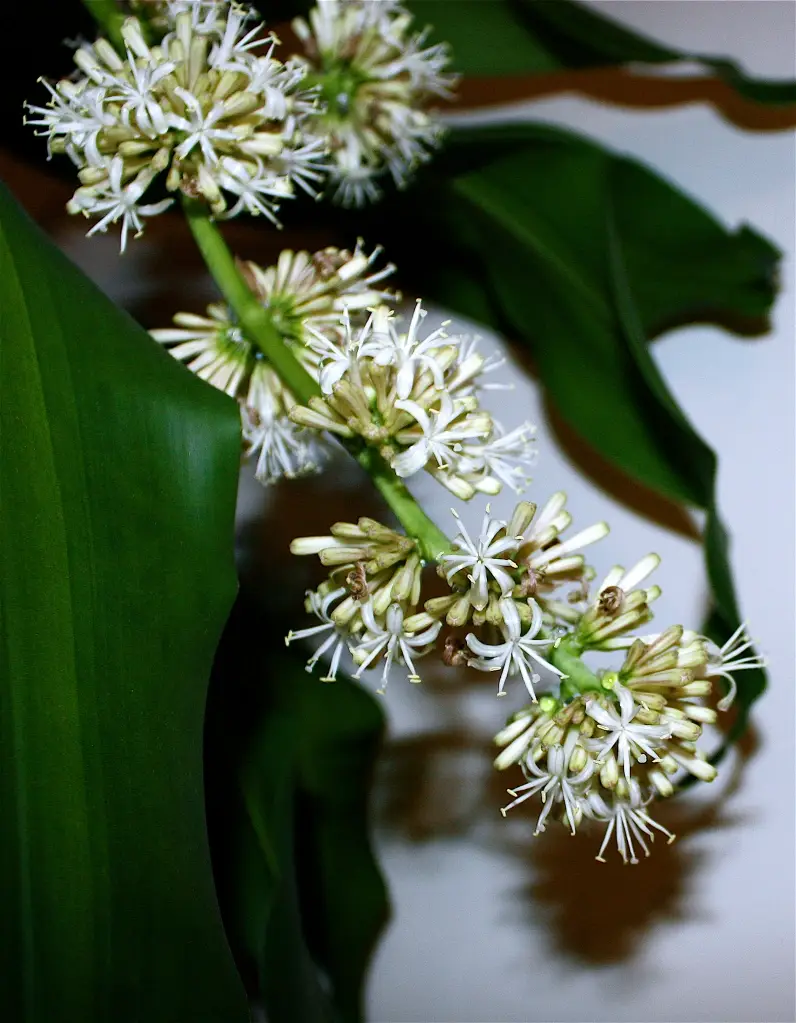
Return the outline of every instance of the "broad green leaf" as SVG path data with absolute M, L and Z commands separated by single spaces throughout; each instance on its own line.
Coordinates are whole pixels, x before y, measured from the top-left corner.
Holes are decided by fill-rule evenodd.
M 778 258 L 775 248 L 746 227 L 732 234 L 701 208 L 643 166 L 562 131 L 526 125 L 453 132 L 449 154 L 418 188 L 409 236 L 406 211 L 399 205 L 387 211 L 378 229 L 390 255 L 414 274 L 426 296 L 467 315 L 480 306 L 491 326 L 530 344 L 548 392 L 564 417 L 606 457 L 656 491 L 707 510 L 706 552 L 717 612 L 715 638 L 725 640 L 738 624 L 725 538 L 714 508 L 715 455 L 694 431 L 661 378 L 645 342 L 662 325 L 716 312 L 764 317 L 773 301 Z M 764 675 L 749 671 L 738 678 L 743 706 L 762 692 Z M 446 238 L 446 266 L 441 274 L 434 248 L 414 245 L 416 237 Z M 454 283 L 461 267 L 466 285 Z
M 232 544 L 240 432 L 235 404 L 186 373 L 67 261 L 0 187 L 0 789 L 3 926 L 0 941 L 0 1016 L 16 1023 L 106 1023 L 186 1023 L 232 1023 L 248 1019 L 247 1002 L 220 922 L 207 844 L 203 796 L 202 747 L 205 695 L 215 646 L 236 589 Z
M 306 945 L 297 892 L 293 837 L 296 797 L 297 720 L 290 704 L 293 676 L 281 669 L 287 660 L 282 642 L 244 586 L 226 625 L 214 666 L 207 716 L 206 772 L 211 846 L 221 907 L 230 941 L 252 1001 L 264 1005 L 270 1023 L 332 1023 L 331 1010 Z
M 434 27 L 432 42 L 449 41 L 453 49 L 455 69 L 467 75 L 482 76 L 545 74 L 568 69 L 596 68 L 634 63 L 660 64 L 686 61 L 700 63 L 743 96 L 755 102 L 784 105 L 796 103 L 796 82 L 760 79 L 746 74 L 738 64 L 725 58 L 665 47 L 574 0 L 457 0 L 406 0 L 420 24 L 429 23 Z
M 611 195 L 606 198 L 606 228 L 609 263 L 613 282 L 613 293 L 623 335 L 632 358 L 659 407 L 662 421 L 669 420 L 671 439 L 676 438 L 683 451 L 701 451 L 708 476 L 704 483 L 710 488 L 706 500 L 700 503 L 707 513 L 703 538 L 707 572 L 713 598 L 713 605 L 705 627 L 709 636 L 720 645 L 739 627 L 740 617 L 731 570 L 729 552 L 729 539 L 720 517 L 715 501 L 717 458 L 693 429 L 668 388 L 650 354 L 634 302 L 621 239 L 614 213 Z M 729 746 L 745 729 L 751 705 L 766 689 L 766 675 L 761 669 L 737 672 L 739 712 L 725 743 L 713 760 L 720 761 Z
M 363 997 L 366 973 L 375 944 L 389 915 L 386 887 L 371 846 L 368 821 L 368 798 L 384 725 L 383 714 L 373 697 L 356 683 L 341 678 L 335 685 L 326 685 L 302 671 L 293 678 L 298 726 L 299 842 L 299 877 L 310 949 L 329 979 L 340 1021 L 354 1023 L 364 1019 Z
M 226 630 L 215 669 L 209 718 L 212 722 L 207 764 L 211 780 L 211 834 L 226 924 L 253 998 L 264 1002 L 271 1023 L 314 1023 L 331 1019 L 343 1023 L 361 1020 L 363 986 L 370 955 L 388 914 L 385 890 L 369 839 L 367 800 L 383 725 L 381 713 L 370 694 L 345 679 L 329 687 L 304 671 L 300 658 L 278 652 L 284 634 L 262 606 L 244 591 Z M 234 773 L 239 795 L 231 797 L 226 775 Z

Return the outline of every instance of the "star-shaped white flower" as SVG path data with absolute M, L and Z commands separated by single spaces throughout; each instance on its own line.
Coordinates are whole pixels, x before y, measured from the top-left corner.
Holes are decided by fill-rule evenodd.
M 494 435 L 484 444 L 464 444 L 462 448 L 462 459 L 459 466 L 460 473 L 468 477 L 472 474 L 483 477 L 490 476 L 494 477 L 517 493 L 521 493 L 531 480 L 526 468 L 532 463 L 534 453 L 533 444 L 535 427 L 527 422 L 507 433 L 499 422 L 494 422 Z
M 344 376 L 355 373 L 360 351 L 361 338 L 367 334 L 373 318 L 371 315 L 366 326 L 358 336 L 354 337 L 352 333 L 349 312 L 345 309 L 340 321 L 343 328 L 343 336 L 341 344 L 337 344 L 310 325 L 305 326 L 305 338 L 307 347 L 319 357 L 319 384 L 323 394 L 331 394 L 335 386 Z
M 466 571 L 471 584 L 469 594 L 471 604 L 478 610 L 484 609 L 488 601 L 488 578 L 490 574 L 500 587 L 502 597 L 509 594 L 516 584 L 506 568 L 517 568 L 513 560 L 499 556 L 517 546 L 514 537 L 504 537 L 495 541 L 496 534 L 507 525 L 505 521 L 491 518 L 489 504 L 487 506 L 480 533 L 476 541 L 472 540 L 466 528 L 455 511 L 452 512 L 459 522 L 460 530 L 454 540 L 454 545 L 463 552 L 444 556 L 439 560 L 446 569 L 446 577 L 449 583 L 458 573 Z
M 246 451 L 247 457 L 256 458 L 255 478 L 265 485 L 273 484 L 283 478 L 291 479 L 317 472 L 325 460 L 325 453 L 317 435 L 293 423 L 282 410 L 277 407 L 264 388 L 257 388 L 254 396 L 257 402 L 256 406 L 241 405 L 242 434 L 247 446 Z
M 348 647 L 348 634 L 330 618 L 330 606 L 348 592 L 344 587 L 332 591 L 322 598 L 317 593 L 309 591 L 307 595 L 310 603 L 312 612 L 320 619 L 322 624 L 297 631 L 291 630 L 285 639 L 286 646 L 295 640 L 327 632 L 329 633 L 307 663 L 306 670 L 310 673 L 319 659 L 331 648 L 332 654 L 329 670 L 321 681 L 334 683 L 342 654 Z
M 557 803 L 563 802 L 566 818 L 573 836 L 582 813 L 581 805 L 584 793 L 583 788 L 594 772 L 594 761 L 590 758 L 582 769 L 574 774 L 569 774 L 569 763 L 578 739 L 578 732 L 570 729 L 563 745 L 550 746 L 546 760 L 546 769 L 541 767 L 533 758 L 533 750 L 522 763 L 524 774 L 530 781 L 508 792 L 516 798 L 500 811 L 505 817 L 507 811 L 540 792 L 543 805 L 534 834 L 537 835 L 545 831 L 546 818 Z
M 237 202 L 225 214 L 225 220 L 234 217 L 242 212 L 246 212 L 254 216 L 263 215 L 275 224 L 279 223 L 275 214 L 278 207 L 278 200 L 292 195 L 289 182 L 266 168 L 259 159 L 254 163 L 244 162 L 231 157 L 223 157 L 215 173 L 215 179 L 218 186 L 238 197 Z
M 547 661 L 535 649 L 539 647 L 548 647 L 554 643 L 552 639 L 534 639 L 542 625 L 542 612 L 535 600 L 529 600 L 533 618 L 525 633 L 521 633 L 521 622 L 514 599 L 504 596 L 499 603 L 503 619 L 501 629 L 505 642 L 493 645 L 484 643 L 471 633 L 465 637 L 466 644 L 476 657 L 467 660 L 469 665 L 483 671 L 502 671 L 499 683 L 498 695 L 504 695 L 505 682 L 510 675 L 520 673 L 533 702 L 537 702 L 533 684 L 541 679 L 531 666 L 531 660 L 565 679 L 566 674 Z
M 487 413 L 469 414 L 447 394 L 442 393 L 439 410 L 428 411 L 412 400 L 396 400 L 395 406 L 407 412 L 415 419 L 421 430 L 419 439 L 415 428 L 399 431 L 397 441 L 411 445 L 393 458 L 392 467 L 399 477 L 408 477 L 423 469 L 427 462 L 433 458 L 441 469 L 456 467 L 463 442 L 488 436 L 492 427 L 491 420 Z
M 180 131 L 187 133 L 187 137 L 176 147 L 175 154 L 180 160 L 184 160 L 198 144 L 205 160 L 210 164 L 216 164 L 219 158 L 213 144 L 221 141 L 232 142 L 240 139 L 241 133 L 226 127 L 217 126 L 227 115 L 222 103 L 215 103 L 209 111 L 204 111 L 200 101 L 189 91 L 176 85 L 174 92 L 182 100 L 186 113 L 182 116 L 172 113 L 169 117 L 170 126 Z
M 138 236 L 143 230 L 141 217 L 157 215 L 172 205 L 173 199 L 167 199 L 154 204 L 138 205 L 140 199 L 156 175 L 155 171 L 145 167 L 132 181 L 125 185 L 122 180 L 124 168 L 122 158 L 117 156 L 110 163 L 107 181 L 101 186 L 95 186 L 83 190 L 79 188 L 66 208 L 71 212 L 83 212 L 87 215 L 100 215 L 101 219 L 89 230 L 88 235 L 105 232 L 110 225 L 122 219 L 122 226 L 120 251 L 125 252 L 128 233 L 132 227 Z
M 381 686 L 376 692 L 384 695 L 389 679 L 389 673 L 395 660 L 402 661 L 409 669 L 408 680 L 414 682 L 421 681 L 415 670 L 412 655 L 421 656 L 428 651 L 439 633 L 441 622 L 436 622 L 428 628 L 415 635 L 403 632 L 404 613 L 399 604 L 395 603 L 388 608 L 384 628 L 376 620 L 370 600 L 361 605 L 361 615 L 366 627 L 366 634 L 352 650 L 354 658 L 359 666 L 353 677 L 359 679 L 368 666 L 381 654 L 385 654 Z
M 443 372 L 433 353 L 443 347 L 458 344 L 459 338 L 449 338 L 442 326 L 423 339 L 418 338 L 418 331 L 427 313 L 418 299 L 406 333 L 399 333 L 393 321 L 385 318 L 382 329 L 363 345 L 362 354 L 371 357 L 378 366 L 393 366 L 397 370 L 396 381 L 396 395 L 403 400 L 408 399 L 414 385 L 416 374 L 425 368 L 430 372 L 436 388 L 440 390 L 445 386 Z
M 737 695 L 737 685 L 733 676 L 734 671 L 766 668 L 767 661 L 764 657 L 748 651 L 753 643 L 743 622 L 721 648 L 709 641 L 708 649 L 709 657 L 705 673 L 709 677 L 721 676 L 728 684 L 728 693 L 716 704 L 720 710 L 728 710 Z
M 650 841 L 654 840 L 652 828 L 666 835 L 670 844 L 677 837 L 651 818 L 644 809 L 652 797 L 644 801 L 637 779 L 632 779 L 629 784 L 629 795 L 624 799 L 615 795 L 610 806 L 603 798 L 598 791 L 592 790 L 581 804 L 584 814 L 608 825 L 604 838 L 596 859 L 601 862 L 605 862 L 603 854 L 612 834 L 616 833 L 616 839 L 618 850 L 624 862 L 634 864 L 639 862 L 635 852 L 634 839 L 640 844 L 646 856 L 650 855 L 644 836 L 648 837 Z
M 655 751 L 661 747 L 661 741 L 670 737 L 672 733 L 670 725 L 655 725 L 634 723 L 635 716 L 643 709 L 636 704 L 631 691 L 620 683 L 616 683 L 614 689 L 619 701 L 618 711 L 615 706 L 605 707 L 595 701 L 588 703 L 587 712 L 607 734 L 601 737 L 584 739 L 585 747 L 598 755 L 598 762 L 604 762 L 615 745 L 617 758 L 622 766 L 626 780 L 630 781 L 631 766 L 634 760 L 645 764 L 648 757 L 657 762 L 660 758 Z

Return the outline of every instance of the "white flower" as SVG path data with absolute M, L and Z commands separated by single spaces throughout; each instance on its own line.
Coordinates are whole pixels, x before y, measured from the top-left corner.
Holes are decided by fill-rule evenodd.
M 180 160 L 184 160 L 198 144 L 205 160 L 211 164 L 217 163 L 219 158 L 216 148 L 216 144 L 224 141 L 233 142 L 241 138 L 241 133 L 221 125 L 227 115 L 223 103 L 216 103 L 207 110 L 189 90 L 176 86 L 173 91 L 183 102 L 186 112 L 182 117 L 171 111 L 168 119 L 170 126 L 184 133 L 186 138 L 176 147 L 175 154 Z M 281 139 L 278 147 L 281 149 Z
M 346 308 L 341 319 L 343 330 L 343 339 L 341 344 L 335 343 L 324 334 L 312 327 L 308 327 L 307 347 L 318 357 L 318 381 L 323 394 L 331 394 L 335 386 L 345 375 L 356 375 L 362 335 L 366 335 L 373 318 L 368 319 L 368 324 L 359 336 L 353 337 L 349 313 Z
M 638 864 L 634 844 L 634 839 L 640 844 L 646 856 L 650 855 L 644 836 L 654 840 L 653 828 L 666 835 L 670 844 L 675 839 L 674 835 L 651 818 L 644 809 L 651 799 L 643 800 L 639 783 L 633 778 L 629 783 L 629 791 L 627 796 L 623 798 L 615 794 L 610 804 L 606 803 L 601 794 L 597 790 L 590 791 L 582 804 L 583 812 L 591 818 L 608 824 L 604 838 L 596 859 L 601 862 L 605 862 L 603 853 L 615 830 L 618 850 L 624 863 Z
M 226 191 L 233 196 L 233 212 L 260 213 L 274 220 L 280 199 L 293 196 L 296 186 L 313 194 L 324 167 L 324 141 L 300 134 L 316 103 L 314 92 L 303 88 L 304 69 L 294 62 L 286 66 L 272 56 L 275 40 L 262 36 L 259 22 L 250 30 L 246 23 L 254 17 L 238 5 L 220 1 L 211 5 L 168 2 L 164 10 L 166 34 L 158 45 L 150 47 L 138 18 L 125 18 L 121 30 L 127 52 L 121 57 L 104 38 L 82 45 L 75 51 L 76 76 L 47 87 L 51 99 L 46 107 L 29 106 L 32 125 L 47 135 L 49 153 L 67 153 L 79 169 L 82 184 L 67 209 L 102 218 L 101 230 L 121 219 L 124 238 L 132 225 L 140 234 L 142 217 L 165 210 L 167 203 L 136 207 L 141 192 L 164 170 L 166 189 L 205 199 L 216 217 L 227 211 Z M 257 57 L 253 51 L 270 40 L 266 53 Z
M 314 198 L 318 196 L 318 186 L 322 183 L 328 169 L 325 145 L 323 139 L 302 135 L 298 143 L 293 142 L 286 144 L 272 162 L 278 175 L 286 177 L 307 194 Z
M 572 728 L 567 734 L 564 744 L 551 746 L 547 753 L 546 769 L 540 767 L 531 751 L 522 763 L 523 771 L 530 781 L 508 792 L 516 798 L 500 811 L 505 816 L 510 809 L 540 792 L 543 805 L 534 834 L 537 835 L 545 831 L 546 818 L 557 803 L 563 802 L 566 819 L 574 836 L 582 812 L 581 807 L 584 786 L 594 774 L 594 762 L 590 758 L 580 771 L 570 775 L 569 766 L 573 751 L 578 744 L 578 732 Z
M 513 384 L 509 383 L 505 384 L 484 382 L 483 377 L 506 365 L 506 358 L 497 352 L 486 357 L 476 350 L 482 339 L 476 335 L 461 335 L 458 340 L 456 362 L 446 383 L 449 390 L 460 395 L 471 394 L 478 390 L 513 390 Z
M 290 195 L 290 187 L 286 179 L 269 170 L 259 158 L 253 162 L 245 162 L 229 157 L 223 157 L 215 174 L 215 182 L 219 188 L 237 197 L 237 202 L 223 214 L 227 220 L 245 212 L 254 216 L 264 216 L 274 224 L 279 223 L 276 213 L 279 200 Z
M 301 639 L 327 632 L 329 633 L 307 663 L 306 670 L 311 672 L 317 662 L 328 650 L 332 649 L 331 663 L 327 675 L 320 680 L 326 682 L 334 682 L 342 654 L 347 649 L 348 641 L 347 633 L 333 622 L 330 616 L 330 606 L 346 594 L 347 590 L 343 587 L 333 590 L 323 597 L 309 590 L 307 596 L 313 613 L 320 619 L 322 624 L 297 631 L 290 630 L 285 640 L 286 646 L 296 639 Z
M 380 196 L 377 179 L 389 172 L 400 188 L 417 165 L 423 162 L 442 136 L 441 124 L 425 112 L 434 97 L 449 97 L 455 77 L 443 71 L 449 57 L 445 44 L 425 47 L 425 33 L 413 34 L 409 31 L 412 19 L 406 9 L 391 0 L 320 0 L 307 19 L 296 19 L 292 25 L 303 45 L 310 79 L 318 83 L 326 108 L 313 120 L 313 130 L 327 138 L 332 161 L 331 180 L 335 187 L 334 200 L 345 205 L 361 205 Z
M 522 492 L 532 480 L 525 469 L 533 460 L 533 446 L 535 427 L 528 421 L 507 434 L 500 423 L 493 422 L 493 437 L 482 444 L 465 443 L 462 447 L 462 455 L 459 465 L 459 473 L 469 481 L 476 482 L 493 476 L 517 493 Z
M 241 405 L 242 433 L 247 446 L 246 455 L 256 459 L 255 478 L 265 485 L 273 484 L 282 478 L 292 479 L 317 472 L 325 460 L 326 455 L 319 438 L 311 432 L 295 425 L 279 407 L 277 401 L 272 398 L 272 407 L 263 414 L 260 409 L 268 405 L 268 399 L 260 395 L 258 408 Z
M 493 671 L 502 670 L 499 682 L 498 695 L 504 695 L 504 686 L 508 677 L 517 673 L 521 675 L 532 700 L 537 701 L 533 684 L 539 681 L 540 676 L 534 672 L 530 662 L 532 660 L 562 678 L 568 676 L 537 653 L 535 648 L 548 647 L 553 644 L 553 639 L 535 639 L 542 625 L 542 614 L 538 604 L 529 599 L 533 619 L 525 633 L 521 633 L 521 622 L 514 600 L 505 596 L 498 602 L 504 623 L 500 626 L 505 642 L 493 645 L 484 643 L 471 633 L 465 637 L 466 644 L 476 657 L 467 660 L 469 665 L 483 671 Z
M 89 236 L 99 232 L 104 233 L 111 224 L 122 221 L 120 251 L 125 252 L 128 234 L 132 228 L 138 237 L 143 229 L 142 217 L 157 215 L 172 205 L 173 199 L 167 199 L 153 204 L 139 205 L 139 201 L 152 182 L 157 172 L 145 169 L 126 185 L 123 181 L 124 166 L 121 157 L 116 156 L 109 164 L 107 180 L 102 184 L 78 189 L 67 208 L 69 212 L 81 212 L 88 216 L 97 216 L 101 218 L 88 232 Z
M 381 328 L 363 346 L 361 355 L 371 357 L 378 366 L 395 366 L 396 372 L 395 386 L 397 397 L 403 400 L 408 399 L 414 387 L 416 375 L 425 368 L 430 372 L 436 388 L 441 390 L 444 386 L 443 370 L 435 356 L 441 347 L 457 345 L 459 338 L 448 338 L 443 325 L 422 340 L 418 338 L 418 330 L 427 313 L 422 307 L 422 302 L 418 299 L 406 333 L 398 333 L 392 318 L 382 317 Z
M 382 685 L 376 692 L 384 694 L 389 680 L 389 672 L 395 660 L 402 661 L 409 669 L 408 681 L 420 682 L 412 661 L 412 652 L 417 657 L 427 652 L 439 633 L 442 624 L 438 621 L 415 636 L 404 632 L 404 612 L 398 603 L 391 604 L 387 610 L 383 627 L 376 621 L 371 600 L 361 605 L 361 615 L 366 628 L 365 635 L 352 650 L 355 661 L 360 665 L 353 677 L 359 679 L 366 668 L 381 654 L 385 653 L 385 661 L 382 673 Z
M 763 656 L 748 652 L 753 642 L 748 633 L 746 623 L 742 623 L 721 648 L 708 639 L 708 649 L 709 657 L 705 673 L 709 677 L 721 676 L 728 682 L 728 693 L 716 704 L 722 712 L 730 707 L 737 693 L 737 685 L 732 674 L 739 670 L 762 669 L 766 667 L 766 660 Z
M 587 712 L 607 734 L 601 737 L 584 740 L 584 747 L 597 754 L 599 763 L 603 763 L 615 745 L 617 756 L 623 768 L 625 777 L 629 783 L 633 759 L 644 764 L 648 757 L 657 762 L 660 758 L 655 751 L 662 746 L 661 741 L 672 736 L 671 726 L 634 723 L 635 718 L 642 708 L 636 705 L 631 690 L 615 682 L 614 690 L 619 700 L 619 710 L 614 706 L 604 707 L 594 699 L 588 703 Z
M 414 401 L 397 399 L 394 406 L 407 412 L 416 420 L 420 428 L 420 437 L 416 440 L 418 432 L 416 427 L 403 430 L 395 436 L 400 443 L 411 445 L 393 458 L 392 467 L 399 477 L 408 477 L 420 471 L 432 457 L 441 469 L 455 468 L 463 442 L 488 435 L 491 429 L 491 421 L 487 413 L 470 414 L 468 407 L 454 401 L 447 393 L 443 392 L 440 399 L 440 408 L 427 410 Z
M 517 568 L 516 564 L 509 558 L 500 558 L 499 555 L 516 547 L 516 538 L 506 537 L 495 541 L 495 535 L 507 526 L 504 521 L 491 518 L 489 505 L 487 506 L 478 540 L 474 542 L 455 511 L 452 512 L 459 522 L 460 530 L 453 542 L 458 549 L 465 552 L 442 556 L 440 562 L 446 570 L 446 577 L 449 583 L 459 572 L 466 571 L 471 584 L 469 594 L 471 604 L 478 610 L 484 610 L 488 601 L 488 574 L 499 584 L 502 596 L 509 594 L 516 584 L 506 568 Z

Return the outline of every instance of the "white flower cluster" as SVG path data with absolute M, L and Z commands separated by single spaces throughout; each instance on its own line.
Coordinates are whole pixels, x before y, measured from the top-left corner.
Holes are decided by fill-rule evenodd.
M 346 438 L 362 437 L 366 443 L 377 448 L 399 477 L 407 478 L 425 469 L 461 500 L 468 500 L 477 492 L 496 495 L 505 484 L 520 492 L 528 483 L 527 469 L 533 459 L 534 426 L 527 422 L 507 433 L 480 405 L 478 390 L 484 387 L 483 377 L 501 364 L 501 360 L 488 359 L 477 351 L 477 338 L 448 334 L 445 325 L 428 333 L 421 331 L 426 313 L 419 300 L 405 331 L 386 304 L 376 308 L 361 329 L 355 329 L 347 316 L 342 319 L 343 336 L 311 329 L 308 348 L 324 396 L 292 409 L 289 416 L 295 423 Z
M 697 746 L 704 725 L 716 722 L 716 710 L 707 705 L 716 677 L 726 680 L 728 692 L 717 708 L 726 710 L 735 692 L 735 671 L 763 667 L 742 627 L 720 648 L 704 637 L 676 625 L 659 634 L 639 637 L 630 634 L 652 619 L 651 604 L 661 593 L 657 587 L 641 586 L 659 563 L 658 557 L 650 554 L 629 570 L 614 567 L 590 599 L 589 583 L 595 577 L 580 551 L 608 533 L 603 522 L 564 539 L 560 536 L 570 524 L 563 494 L 555 494 L 537 516 L 535 506 L 521 501 L 508 523 L 486 513 L 480 534 L 474 541 L 462 526 L 452 554 L 440 556 L 438 572 L 451 585 L 451 595 L 427 598 L 421 611 L 422 565 L 416 542 L 369 519 L 333 525 L 331 535 L 294 539 L 291 549 L 296 555 L 316 554 L 332 574 L 316 593 L 308 593 L 307 609 L 321 619 L 320 625 L 289 634 L 288 642 L 316 634 L 329 633 L 308 664 L 308 671 L 334 644 L 332 668 L 325 680 L 333 681 L 346 649 L 358 666 L 355 677 L 383 656 L 381 693 L 394 663 L 405 664 L 409 681 L 420 681 L 413 661 L 435 648 L 445 623 L 452 628 L 441 645 L 444 663 L 499 673 L 498 695 L 505 695 L 507 680 L 521 678 L 533 703 L 513 716 L 495 740 L 503 748 L 494 763 L 500 770 L 519 764 L 527 777 L 504 812 L 538 794 L 543 802 L 535 833 L 543 832 L 550 815 L 560 818 L 574 834 L 585 817 L 607 825 L 598 860 L 613 835 L 624 862 L 636 863 L 639 848 L 647 855 L 655 831 L 674 837 L 646 812 L 653 797 L 671 795 L 682 772 L 711 782 L 717 772 Z M 625 650 L 625 659 L 619 670 L 593 675 L 579 658 L 587 650 Z M 550 691 L 536 699 L 543 672 Z M 572 587 L 566 600 L 557 592 L 566 584 Z M 470 627 L 462 639 L 453 631 Z
M 327 139 L 332 159 L 331 174 L 335 200 L 346 206 L 361 206 L 380 197 L 379 178 L 388 173 L 401 188 L 417 165 L 428 159 L 429 151 L 439 144 L 442 132 L 440 123 L 426 111 L 434 99 L 449 98 L 456 78 L 445 70 L 449 57 L 445 44 L 425 46 L 428 32 L 411 33 L 412 16 L 394 0 L 320 0 L 307 19 L 296 19 L 292 26 L 303 44 L 309 80 L 320 86 L 325 109 L 317 115 L 315 129 Z
M 66 153 L 78 167 L 80 184 L 67 208 L 97 220 L 89 235 L 121 221 L 123 251 L 130 231 L 141 233 L 144 217 L 160 213 L 171 204 L 170 198 L 145 203 L 146 192 L 163 175 L 166 190 L 204 199 L 215 216 L 229 216 L 245 212 L 274 220 L 280 200 L 293 196 L 296 186 L 313 195 L 324 171 L 324 140 L 306 132 L 306 118 L 316 110 L 316 90 L 305 88 L 303 66 L 294 60 L 283 63 L 272 56 L 276 39 L 264 35 L 255 15 L 235 3 L 170 0 L 162 8 L 168 32 L 157 45 L 149 45 L 145 25 L 136 17 L 127 18 L 121 30 L 127 52 L 121 57 L 105 38 L 83 44 L 75 51 L 76 75 L 46 87 L 51 95 L 47 106 L 28 105 L 28 121 L 48 138 L 49 153 Z
M 317 634 L 327 634 L 306 667 L 311 671 L 320 656 L 332 648 L 332 662 L 324 681 L 334 681 L 343 651 L 349 650 L 357 667 L 353 677 L 359 678 L 363 671 L 383 656 L 381 693 L 385 692 L 391 669 L 395 663 L 406 665 L 410 682 L 420 682 L 413 662 L 432 649 L 442 626 L 440 622 L 432 622 L 423 628 L 417 629 L 407 612 L 416 607 L 420 598 L 422 564 L 414 541 L 371 519 L 362 518 L 356 523 L 338 523 L 332 526 L 330 536 L 306 537 L 294 540 L 290 548 L 294 554 L 318 554 L 323 565 L 333 568 L 330 577 L 316 593 L 308 592 L 307 609 L 320 619 L 321 625 L 288 633 L 287 643 Z
M 241 406 L 243 433 L 249 454 L 257 458 L 256 477 L 265 484 L 317 471 L 325 459 L 328 444 L 322 436 L 293 422 L 287 415 L 297 402 L 253 343 L 244 336 L 230 308 L 224 302 L 208 305 L 205 316 L 181 311 L 174 318 L 174 327 L 152 330 L 151 335 L 169 348 L 170 354 L 203 379 L 237 399 Z M 337 345 L 343 342 L 342 313 L 364 320 L 367 308 L 391 296 L 379 286 L 393 271 L 393 265 L 376 268 L 381 249 L 366 254 L 360 241 L 354 252 L 330 248 L 315 253 L 282 251 L 276 265 L 265 269 L 250 261 L 240 267 L 252 291 L 288 345 L 317 374 L 317 360 L 306 344 L 321 335 Z
M 546 610 L 540 577 L 549 570 L 548 587 L 581 580 L 586 572 L 582 555 L 572 553 L 607 534 L 607 527 L 601 523 L 563 542 L 557 537 L 570 521 L 563 511 L 563 495 L 555 495 L 532 527 L 535 507 L 522 501 L 511 521 L 515 531 L 506 533 L 508 523 L 491 518 L 487 509 L 481 534 L 475 543 L 463 528 L 455 543 L 466 553 L 441 556 L 439 570 L 453 590 L 449 596 L 428 598 L 420 611 L 422 585 L 421 562 L 415 541 L 369 519 L 333 525 L 328 536 L 296 538 L 290 548 L 297 555 L 317 554 L 322 564 L 333 571 L 317 593 L 308 594 L 308 607 L 325 625 L 289 635 L 290 641 L 324 629 L 335 630 L 341 647 L 349 646 L 361 671 L 375 660 L 382 648 L 373 642 L 389 633 L 395 638 L 395 653 L 384 664 L 384 685 L 394 659 L 410 666 L 409 680 L 418 681 L 410 651 L 427 652 L 445 624 L 457 628 L 470 623 L 484 632 L 482 637 L 471 631 L 461 643 L 452 633 L 446 641 L 444 657 L 449 664 L 467 664 L 482 671 L 501 671 L 498 693 L 503 695 L 507 678 L 521 676 L 533 700 L 538 666 L 561 678 L 566 674 L 541 655 L 556 643 L 555 616 Z M 528 596 L 528 574 L 535 571 L 537 600 Z M 497 642 L 485 642 L 497 633 Z M 498 556 L 510 553 L 513 559 Z
M 673 795 L 679 779 L 688 774 L 709 783 L 718 773 L 697 745 L 706 724 L 716 723 L 716 710 L 706 702 L 714 695 L 714 679 L 724 677 L 729 693 L 716 703 L 719 710 L 727 710 L 735 693 L 734 672 L 765 666 L 762 657 L 746 654 L 752 643 L 742 626 L 721 649 L 705 637 L 676 625 L 655 636 L 633 637 L 626 634 L 650 617 L 648 606 L 651 590 L 630 590 L 654 568 L 658 559 L 650 556 L 626 573 L 617 567 L 598 590 L 596 598 L 571 633 L 573 650 L 626 648 L 626 658 L 618 670 L 602 672 L 593 690 L 573 694 L 563 687 L 557 695 L 548 694 L 515 715 L 494 740 L 503 747 L 494 764 L 500 770 L 519 763 L 527 781 L 508 793 L 515 798 L 502 810 L 503 814 L 538 793 L 543 803 L 534 834 L 543 833 L 548 816 L 555 815 L 575 833 L 584 818 L 608 825 L 597 858 L 601 860 L 612 835 L 624 863 L 638 863 L 638 848 L 647 856 L 656 831 L 675 838 L 646 811 L 653 799 Z

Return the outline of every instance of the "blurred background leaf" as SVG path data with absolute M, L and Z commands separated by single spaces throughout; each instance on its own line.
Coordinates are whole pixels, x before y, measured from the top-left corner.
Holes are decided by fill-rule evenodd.
M 4 188 L 0 190 L 0 717 L 0 802 L 5 813 L 0 855 L 4 918 L 0 944 L 2 1017 L 17 1023 L 116 1021 L 123 1023 L 245 1022 L 247 1002 L 221 925 L 207 845 L 202 780 L 202 734 L 206 692 L 215 646 L 235 593 L 233 529 L 240 442 L 237 406 L 178 366 L 127 316 L 110 303 L 24 215 Z
M 373 697 L 358 685 L 343 678 L 330 686 L 304 671 L 299 653 L 284 654 L 284 632 L 262 602 L 244 588 L 224 635 L 216 663 L 208 715 L 207 772 L 211 836 L 222 907 L 230 936 L 253 1000 L 263 1003 L 270 1023 L 357 1023 L 364 1019 L 364 980 L 371 956 L 389 913 L 386 891 L 371 845 L 368 821 L 368 801 L 384 726 L 383 715 Z

